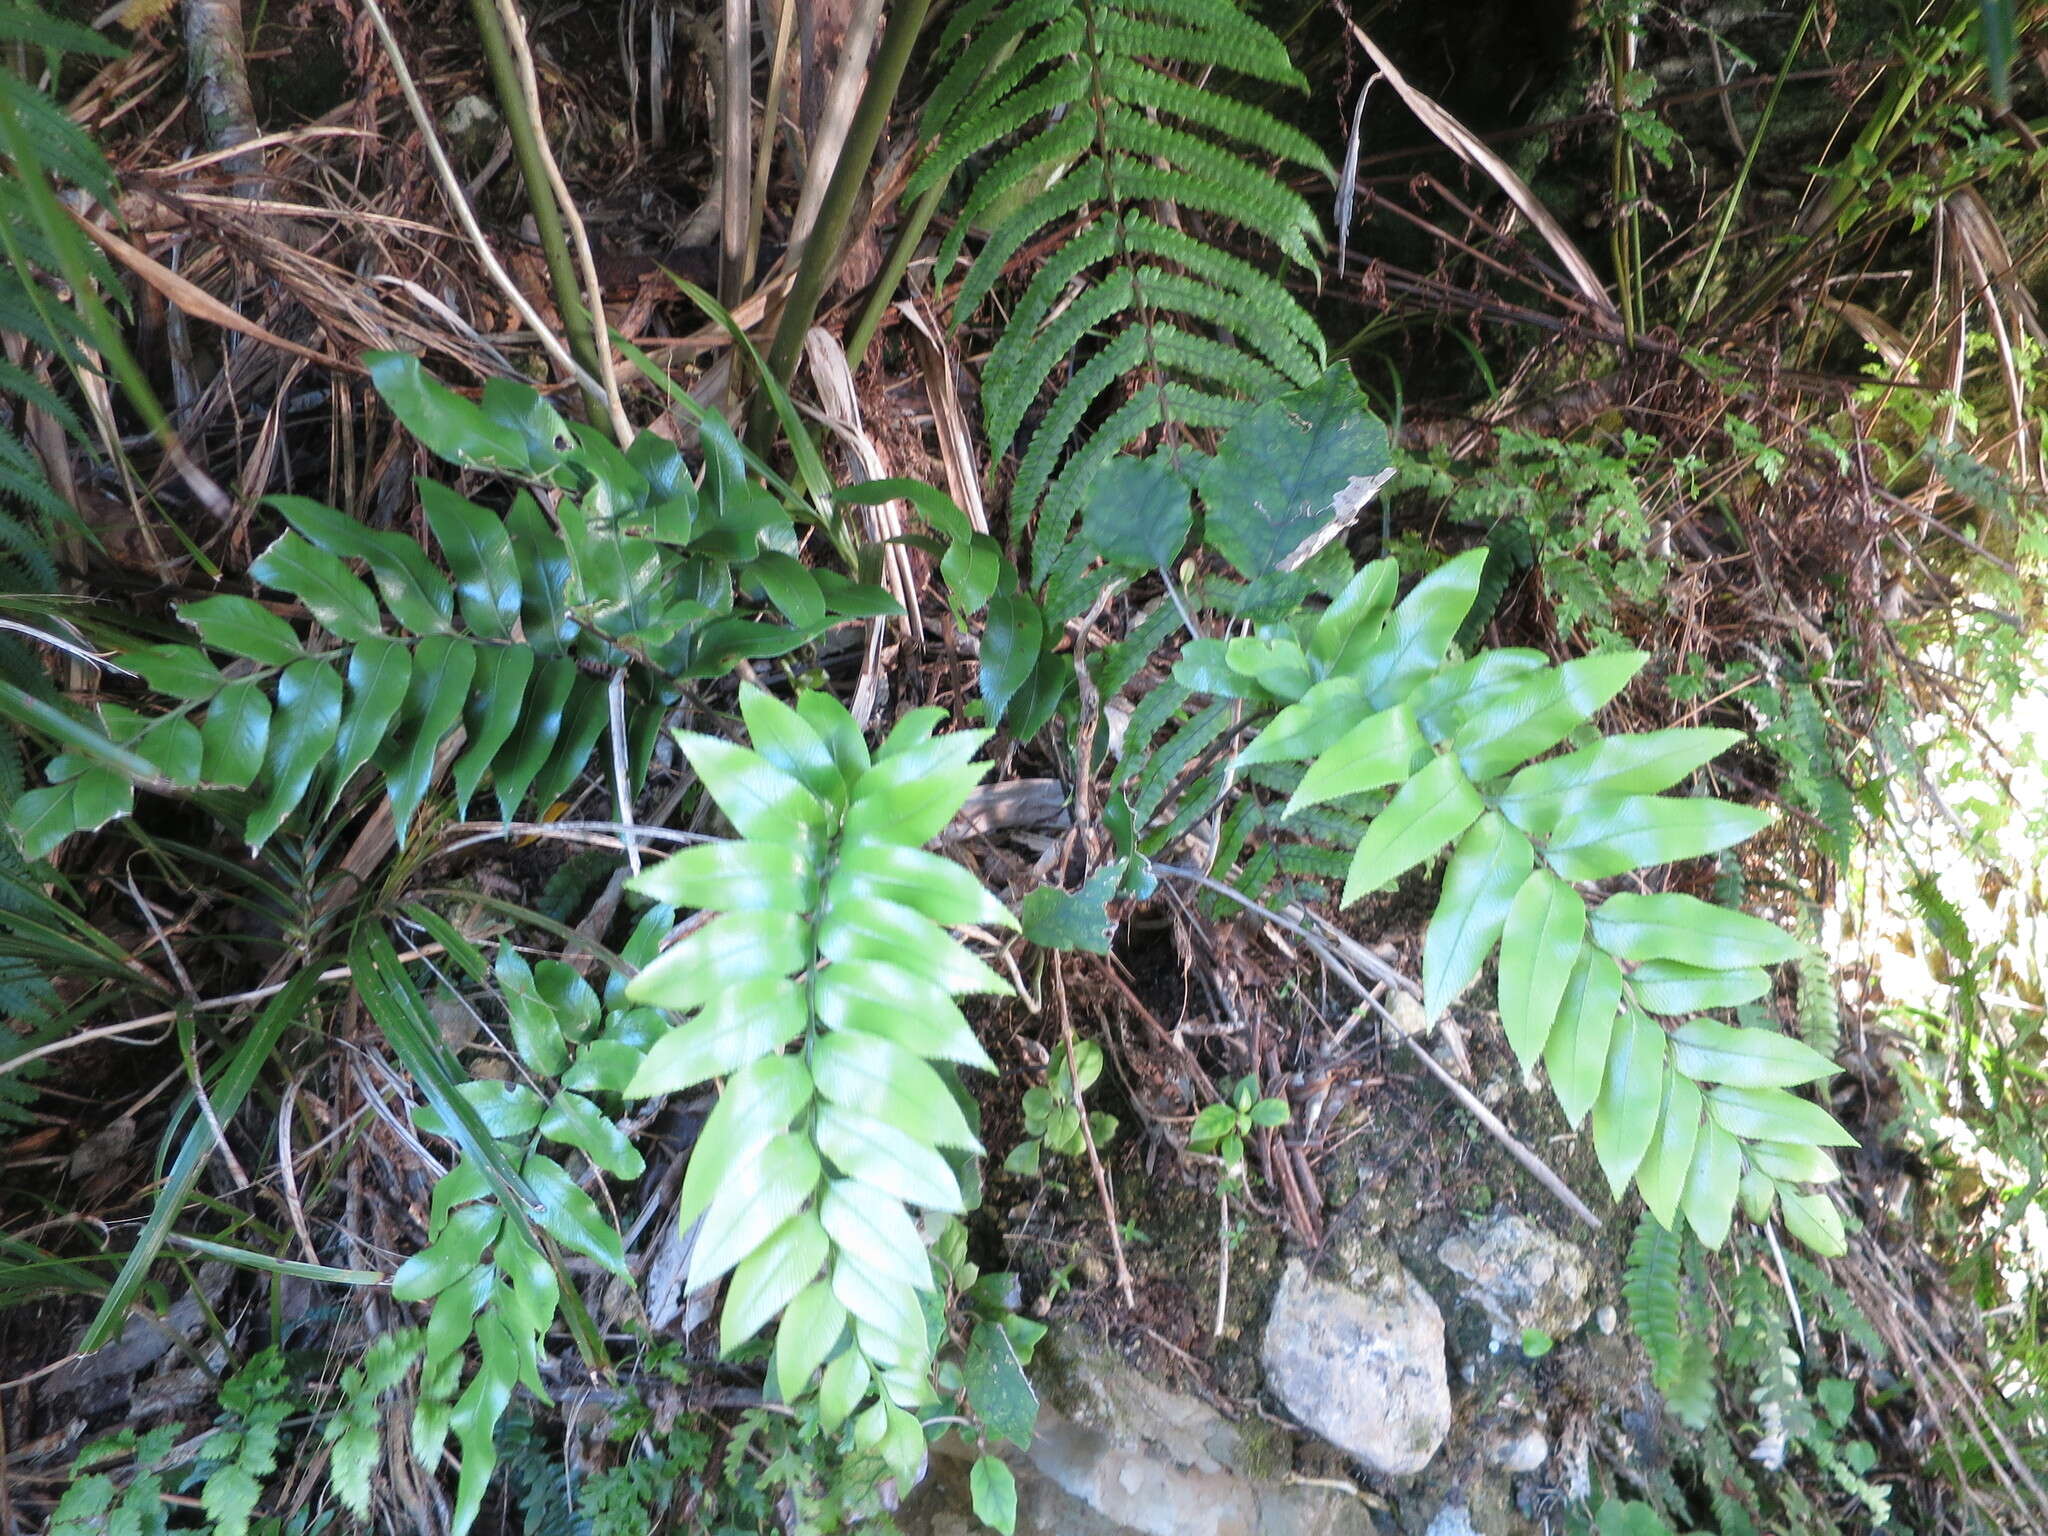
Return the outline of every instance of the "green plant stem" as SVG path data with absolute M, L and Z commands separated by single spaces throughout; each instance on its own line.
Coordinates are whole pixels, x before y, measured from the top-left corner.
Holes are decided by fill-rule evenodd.
M 143 371 L 99 295 L 74 218 L 59 201 L 49 183 L 42 160 L 24 126 L 11 109 L 0 107 L 0 146 L 13 163 L 34 219 L 54 252 L 79 317 L 110 372 L 164 454 L 205 510 L 219 522 L 226 523 L 234 514 L 233 502 L 192 458 L 159 403 Z M 62 336 L 63 330 L 48 314 L 41 285 L 27 281 L 25 291 L 51 335 Z M 15 235 L 9 230 L 0 233 L 7 257 L 17 274 L 33 271 Z
M 905 0 L 892 8 L 861 101 L 847 135 L 785 306 L 768 357 L 768 372 L 774 385 L 785 390 L 794 373 L 795 363 L 830 276 L 835 271 L 852 210 L 929 7 L 929 0 Z M 754 400 L 749 436 L 756 453 L 764 450 L 776 416 L 765 394 Z
M 538 141 L 538 128 L 529 114 L 509 42 L 494 0 L 470 0 L 471 11 L 483 45 L 494 89 L 505 118 L 571 352 L 589 375 L 598 376 L 600 371 L 591 318 L 579 290 L 575 264 Z
M 1610 242 L 1625 345 L 1632 348 L 1642 328 L 1642 309 L 1639 212 L 1637 205 L 1639 185 L 1633 147 L 1626 122 L 1618 114 L 1613 145 L 1612 191 L 1617 209 Z M 1625 18 L 1606 34 L 1604 51 L 1608 70 L 1608 89 L 1618 108 L 1624 105 L 1628 71 L 1628 30 L 1635 23 Z
M 1712 240 L 1684 313 L 1684 320 L 1688 325 L 1696 316 L 1770 125 L 1773 120 L 1779 99 L 1818 7 L 1818 0 L 1814 0 L 1805 10 L 1772 84 L 1758 125 L 1751 134 L 1743 162 L 1725 203 Z
M 857 374 L 865 360 L 866 353 L 934 213 L 944 188 L 942 184 L 933 186 L 921 197 L 895 235 L 862 314 L 848 341 L 846 349 L 850 369 Z

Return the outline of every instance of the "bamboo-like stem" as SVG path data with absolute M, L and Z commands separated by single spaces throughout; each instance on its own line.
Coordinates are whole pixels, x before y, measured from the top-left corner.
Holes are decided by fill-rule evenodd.
M 841 151 L 816 222 L 805 247 L 769 353 L 768 369 L 772 383 L 785 389 L 829 278 L 835 270 L 852 210 L 929 7 L 929 0 L 905 0 L 891 10 L 867 85 Z M 750 433 L 758 453 L 766 445 L 775 417 L 765 393 L 755 399 Z
M 724 71 L 720 105 L 722 136 L 720 178 L 722 209 L 722 238 L 718 288 L 720 302 L 730 309 L 739 301 L 746 262 L 748 198 L 752 179 L 750 163 L 751 56 L 752 0 L 724 0 Z
M 787 232 L 787 260 L 792 266 L 800 261 L 838 166 L 853 119 L 863 100 L 868 61 L 882 24 L 883 0 L 857 0 L 840 41 L 838 62 L 821 109 L 814 112 L 807 94 L 805 117 L 815 117 L 815 124 L 807 127 L 805 174 Z
M 740 287 L 744 290 L 751 282 L 758 262 L 768 185 L 774 160 L 774 150 L 791 52 L 791 43 L 798 0 L 778 0 L 775 38 L 771 55 L 760 130 L 755 153 L 753 181 L 749 201 L 747 233 Z
M 461 184 L 441 145 L 432 118 L 414 80 L 379 0 L 363 0 L 424 144 L 449 207 L 498 291 L 534 332 L 537 342 L 566 377 L 574 378 L 591 395 L 602 398 L 602 389 L 595 374 L 576 360 L 544 321 L 501 263 L 481 229 Z
M 870 293 L 868 301 L 846 348 L 850 368 L 857 374 L 882 318 L 893 301 L 904 274 L 933 216 L 945 186 L 941 183 L 927 190 L 898 229 Z
M 544 132 L 537 74 L 516 0 L 497 0 L 499 15 L 516 65 L 516 74 L 529 120 L 534 128 L 534 144 L 552 196 L 566 226 L 583 281 L 584 319 L 591 325 L 597 376 L 615 439 L 622 448 L 632 441 L 634 432 L 623 405 L 613 361 L 610 330 L 604 319 L 603 293 L 587 231 Z
M 594 378 L 601 376 L 592 320 L 580 296 L 575 263 L 538 139 L 538 126 L 529 110 L 509 40 L 495 0 L 470 0 L 470 8 L 483 46 L 494 89 L 505 117 L 570 350 L 581 367 Z

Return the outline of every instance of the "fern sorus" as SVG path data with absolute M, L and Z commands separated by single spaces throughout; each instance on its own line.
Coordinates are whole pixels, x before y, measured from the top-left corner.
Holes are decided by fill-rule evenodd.
M 1231 425 L 1244 415 L 1244 402 L 1312 381 L 1324 366 L 1317 325 L 1269 268 L 1158 217 L 1162 207 L 1198 214 L 1206 231 L 1234 225 L 1308 271 L 1319 227 L 1309 206 L 1268 167 L 1278 161 L 1329 172 L 1315 143 L 1265 110 L 1233 97 L 1221 71 L 1264 85 L 1305 88 L 1279 37 L 1229 0 L 971 0 L 947 19 L 937 54 L 952 61 L 928 104 L 922 128 L 936 148 L 913 177 L 912 190 L 940 184 L 977 158 L 984 163 L 939 254 L 938 271 L 949 273 L 971 231 L 987 232 L 954 303 L 957 318 L 972 314 L 1027 243 L 1054 233 L 1058 251 L 1040 267 L 1012 311 L 984 372 L 985 415 L 993 451 L 1007 451 L 1050 378 L 1062 380 L 1029 439 L 1012 496 L 1020 512 L 1043 505 L 1032 582 L 1048 578 L 1089 479 L 1129 442 L 1158 427 Z M 1092 421 L 1105 394 L 1115 403 Z
M 1368 564 L 1325 609 L 1235 639 L 1192 642 L 1175 670 L 1186 684 L 1279 710 L 1235 760 L 1241 768 L 1280 762 L 1304 765 L 1284 814 L 1367 796 L 1389 795 L 1351 854 L 1343 895 L 1346 905 L 1449 849 L 1440 898 L 1423 946 L 1424 1009 L 1433 1019 L 1467 988 L 1498 946 L 1500 1009 L 1508 1040 L 1527 1071 L 1542 1064 L 1573 1126 L 1590 1116 L 1594 1149 L 1616 1196 L 1633 1181 L 1658 1221 L 1669 1227 L 1681 1213 L 1709 1247 L 1725 1238 L 1738 1198 L 1755 1221 L 1780 1202 L 1788 1229 L 1819 1251 L 1841 1251 L 1842 1219 L 1827 1195 L 1806 1188 L 1838 1177 L 1827 1147 L 1854 1144 L 1822 1107 L 1788 1090 L 1832 1073 L 1832 1063 L 1804 1043 L 1770 1029 L 1732 1027 L 1708 1016 L 1769 992 L 1768 966 L 1799 960 L 1802 946 L 1772 923 L 1680 894 L 1619 891 L 1589 904 L 1581 889 L 1658 864 L 1708 855 L 1743 841 L 1769 822 L 1768 812 L 1708 798 L 1664 794 L 1739 738 L 1729 730 L 1679 729 L 1592 738 L 1556 756 L 1649 660 L 1639 652 L 1601 654 L 1552 665 L 1536 652 L 1489 649 L 1457 661 L 1446 655 L 1476 596 L 1487 553 L 1476 549 L 1426 577 L 1396 606 L 1393 562 Z
M 987 769 L 970 759 L 987 732 L 934 733 L 941 710 L 909 712 L 872 758 L 851 716 L 827 695 L 802 693 L 793 708 L 750 686 L 740 696 L 752 749 L 704 735 L 679 735 L 685 755 L 738 837 L 685 850 L 630 882 L 655 900 L 716 915 L 691 927 L 627 987 L 628 998 L 668 1010 L 681 1021 L 652 1044 L 627 1090 L 632 1096 L 679 1092 L 721 1077 L 724 1087 L 692 1153 L 680 1195 L 680 1222 L 698 1223 L 687 1285 L 693 1290 L 729 1275 L 719 1330 L 723 1349 L 735 1349 L 780 1315 L 771 1376 L 785 1402 L 815 1390 L 822 1419 L 833 1431 L 879 1387 L 880 1397 L 854 1420 L 856 1444 L 877 1451 L 907 1479 L 922 1462 L 924 1440 L 914 1409 L 931 1401 L 933 1266 L 911 1209 L 957 1213 L 966 1203 L 955 1160 L 982 1151 L 941 1064 L 991 1066 L 953 998 L 1010 989 L 945 929 L 966 924 L 1011 926 L 1010 914 L 960 866 L 925 850 Z

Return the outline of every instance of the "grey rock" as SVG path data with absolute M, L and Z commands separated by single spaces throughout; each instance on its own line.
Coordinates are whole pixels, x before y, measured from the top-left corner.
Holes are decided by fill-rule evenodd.
M 1550 1449 L 1548 1438 L 1540 1426 L 1530 1425 L 1518 1431 L 1506 1431 L 1496 1435 L 1487 1446 L 1487 1459 L 1494 1466 L 1510 1473 L 1526 1473 L 1535 1471 L 1548 1460 Z
M 1496 1346 L 1519 1342 L 1526 1331 L 1537 1330 L 1559 1340 L 1583 1326 L 1590 1312 L 1591 1267 L 1581 1249 L 1526 1218 L 1507 1213 L 1446 1240 L 1438 1247 L 1437 1258 L 1467 1282 L 1464 1293 L 1488 1315 Z
M 1353 1242 L 1351 1260 L 1338 1280 L 1319 1278 L 1297 1259 L 1286 1265 L 1261 1344 L 1267 1383 L 1292 1414 L 1320 1436 L 1384 1476 L 1411 1476 L 1426 1467 L 1448 1433 L 1451 1413 L 1441 1314 L 1425 1290 L 1398 1261 L 1375 1245 Z
M 1338 1490 L 1288 1482 L 1293 1447 L 1258 1421 L 1235 1425 L 1198 1398 L 1169 1389 L 1073 1330 L 1059 1330 L 1042 1345 L 1034 1373 L 1046 1393 L 1028 1453 L 1002 1447 L 1019 1486 L 1017 1536 L 1371 1536 L 1374 1527 L 1365 1505 Z M 971 1519 L 968 1450 L 949 1440 L 936 1449 L 930 1476 L 897 1516 L 906 1536 L 961 1536 L 980 1527 Z
M 1427 1528 L 1426 1536 L 1484 1536 L 1471 1521 L 1470 1512 L 1466 1505 L 1456 1502 L 1444 1504 Z
M 1403 1035 L 1413 1038 L 1426 1034 L 1431 1027 L 1431 1021 L 1425 1011 L 1422 1003 L 1404 990 L 1396 989 L 1388 1000 L 1387 1009 L 1395 1026 Z
M 503 126 L 497 108 L 480 96 L 472 94 L 461 97 L 444 116 L 441 123 L 442 136 L 459 160 L 480 161 L 488 154 Z

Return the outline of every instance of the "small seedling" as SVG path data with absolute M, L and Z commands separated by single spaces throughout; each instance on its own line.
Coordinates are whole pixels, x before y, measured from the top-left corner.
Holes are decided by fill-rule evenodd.
M 1292 1111 L 1283 1099 L 1259 1096 L 1257 1076 L 1248 1074 L 1232 1086 L 1226 1085 L 1224 1102 L 1208 1106 L 1199 1113 L 1190 1132 L 1189 1147 L 1196 1152 L 1213 1152 L 1221 1159 L 1229 1176 L 1236 1177 L 1242 1174 L 1246 1140 L 1256 1128 L 1273 1128 L 1289 1123 Z
M 1028 1138 L 1013 1149 L 1004 1162 L 1005 1170 L 1018 1175 L 1039 1176 L 1046 1151 L 1068 1157 L 1081 1157 L 1088 1143 L 1082 1127 L 1082 1096 L 1100 1075 L 1105 1060 L 1100 1046 L 1090 1041 L 1079 1041 L 1070 1067 L 1064 1043 L 1055 1049 L 1049 1062 L 1047 1085 L 1033 1087 L 1023 1095 L 1022 1106 Z M 1115 1117 L 1101 1112 L 1088 1112 L 1087 1129 L 1098 1151 L 1112 1139 L 1118 1123 Z

